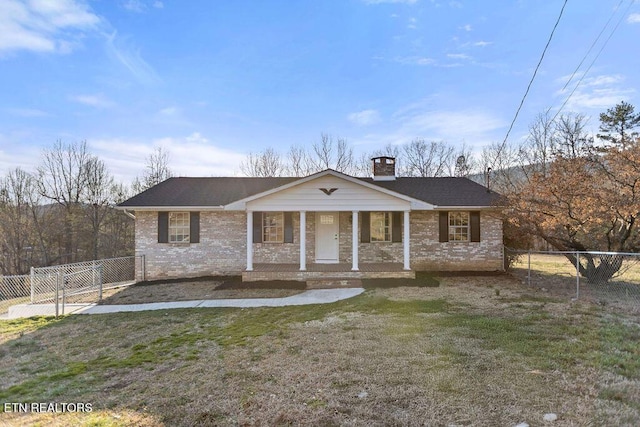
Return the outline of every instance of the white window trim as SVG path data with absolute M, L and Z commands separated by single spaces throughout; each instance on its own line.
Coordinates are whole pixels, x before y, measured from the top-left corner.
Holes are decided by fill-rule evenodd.
M 190 212 L 169 212 L 168 225 L 168 243 L 190 243 Z M 179 215 L 182 221 L 184 221 L 184 216 L 186 216 L 186 225 L 183 223 L 178 225 L 173 221 L 177 221 Z M 182 236 L 181 240 L 178 239 L 177 236 Z
M 374 243 L 388 243 L 392 242 L 393 238 L 392 234 L 393 232 L 393 226 L 392 222 L 393 220 L 393 216 L 391 212 L 383 212 L 377 211 L 379 212 L 370 212 L 370 242 Z M 382 226 L 388 230 L 382 234 L 386 237 L 388 234 L 388 240 L 374 240 L 374 223 L 373 218 L 374 214 L 382 214 L 386 217 L 388 216 L 389 221 L 388 226 Z
M 471 237 L 470 222 L 470 213 L 466 211 L 462 212 L 458 211 L 451 211 L 448 215 L 448 242 L 460 243 L 469 242 Z M 455 215 L 459 215 L 464 213 L 466 216 L 466 225 L 452 225 L 452 217 Z M 456 230 L 465 230 L 466 239 L 456 239 Z M 462 236 L 462 234 L 459 235 Z
M 284 243 L 284 212 L 262 212 L 262 242 L 267 244 L 274 243 Z M 278 215 L 280 225 L 271 226 L 266 224 L 267 215 Z M 277 237 L 279 234 L 279 239 L 273 240 L 266 238 L 272 234 L 267 232 L 267 228 L 275 228 Z M 278 233 L 278 228 L 280 228 L 280 233 Z

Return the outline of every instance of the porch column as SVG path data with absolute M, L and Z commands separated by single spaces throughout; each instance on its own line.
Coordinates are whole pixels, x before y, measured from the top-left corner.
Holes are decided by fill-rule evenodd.
M 306 270 L 306 211 L 300 211 L 300 270 L 302 271 Z
M 408 210 L 404 212 L 404 225 L 403 240 L 404 270 L 410 270 L 410 214 Z
M 247 222 L 246 237 L 246 257 L 247 255 L 246 264 L 246 271 L 253 271 L 253 211 L 247 211 L 247 219 L 246 224 Z
M 358 260 L 358 245 L 359 241 L 358 236 L 358 211 L 352 211 L 352 271 L 359 271 Z

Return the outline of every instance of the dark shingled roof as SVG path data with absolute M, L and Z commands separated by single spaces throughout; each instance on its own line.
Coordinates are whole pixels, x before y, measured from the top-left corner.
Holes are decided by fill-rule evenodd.
M 301 178 L 285 177 L 258 178 L 254 177 L 181 177 L 169 179 L 119 204 L 122 207 L 188 207 L 221 206 L 295 181 Z M 495 204 L 500 195 L 494 192 L 488 192 L 485 187 L 468 179 L 451 177 L 441 178 L 400 177 L 393 181 L 375 181 L 371 178 L 356 178 L 363 181 L 437 206 L 459 207 L 490 206 Z
M 487 188 L 477 183 L 466 178 L 450 177 L 427 178 L 417 177 L 398 177 L 392 181 L 375 181 L 371 178 L 359 178 L 362 180 L 401 194 L 438 206 L 448 206 L 452 207 L 459 206 L 491 206 L 496 204 L 500 196 L 496 193 L 487 191 Z

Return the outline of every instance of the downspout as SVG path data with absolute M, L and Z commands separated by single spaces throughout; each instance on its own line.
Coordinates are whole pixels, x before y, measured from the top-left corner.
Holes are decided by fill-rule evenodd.
M 136 219 L 135 215 L 134 215 L 125 209 L 123 209 L 124 214 L 133 219 L 134 220 Z

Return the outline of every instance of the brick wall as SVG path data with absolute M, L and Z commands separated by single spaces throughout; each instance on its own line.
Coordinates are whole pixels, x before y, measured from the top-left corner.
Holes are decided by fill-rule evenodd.
M 200 243 L 190 244 L 157 243 L 157 212 L 138 211 L 136 215 L 136 255 L 145 255 L 147 280 L 177 277 L 193 277 L 207 275 L 238 274 L 246 268 L 246 212 L 200 212 Z M 438 212 L 412 211 L 411 216 L 411 267 L 415 270 L 456 271 L 483 271 L 502 270 L 502 221 L 488 213 L 481 213 L 481 242 L 454 242 L 440 243 L 438 236 Z M 293 243 L 269 244 L 265 243 L 253 244 L 254 263 L 299 263 L 299 213 L 293 212 Z M 359 263 L 374 262 L 403 262 L 403 243 L 374 242 L 370 243 L 359 243 Z M 351 263 L 351 234 L 352 227 L 351 212 L 340 212 L 339 257 L 340 262 Z M 306 212 L 306 234 L 307 264 L 315 261 L 315 212 Z
M 237 274 L 245 268 L 246 258 L 246 212 L 200 212 L 200 243 L 157 243 L 157 212 L 149 212 L 137 211 L 136 216 L 136 255 L 145 255 L 146 267 L 146 276 L 148 280 L 179 277 L 193 277 L 211 275 Z
M 503 270 L 503 254 L 502 221 L 488 212 L 481 212 L 480 237 L 480 242 L 439 242 L 439 212 L 421 211 L 412 211 L 411 216 L 411 268 L 418 270 L 445 271 L 488 271 Z

